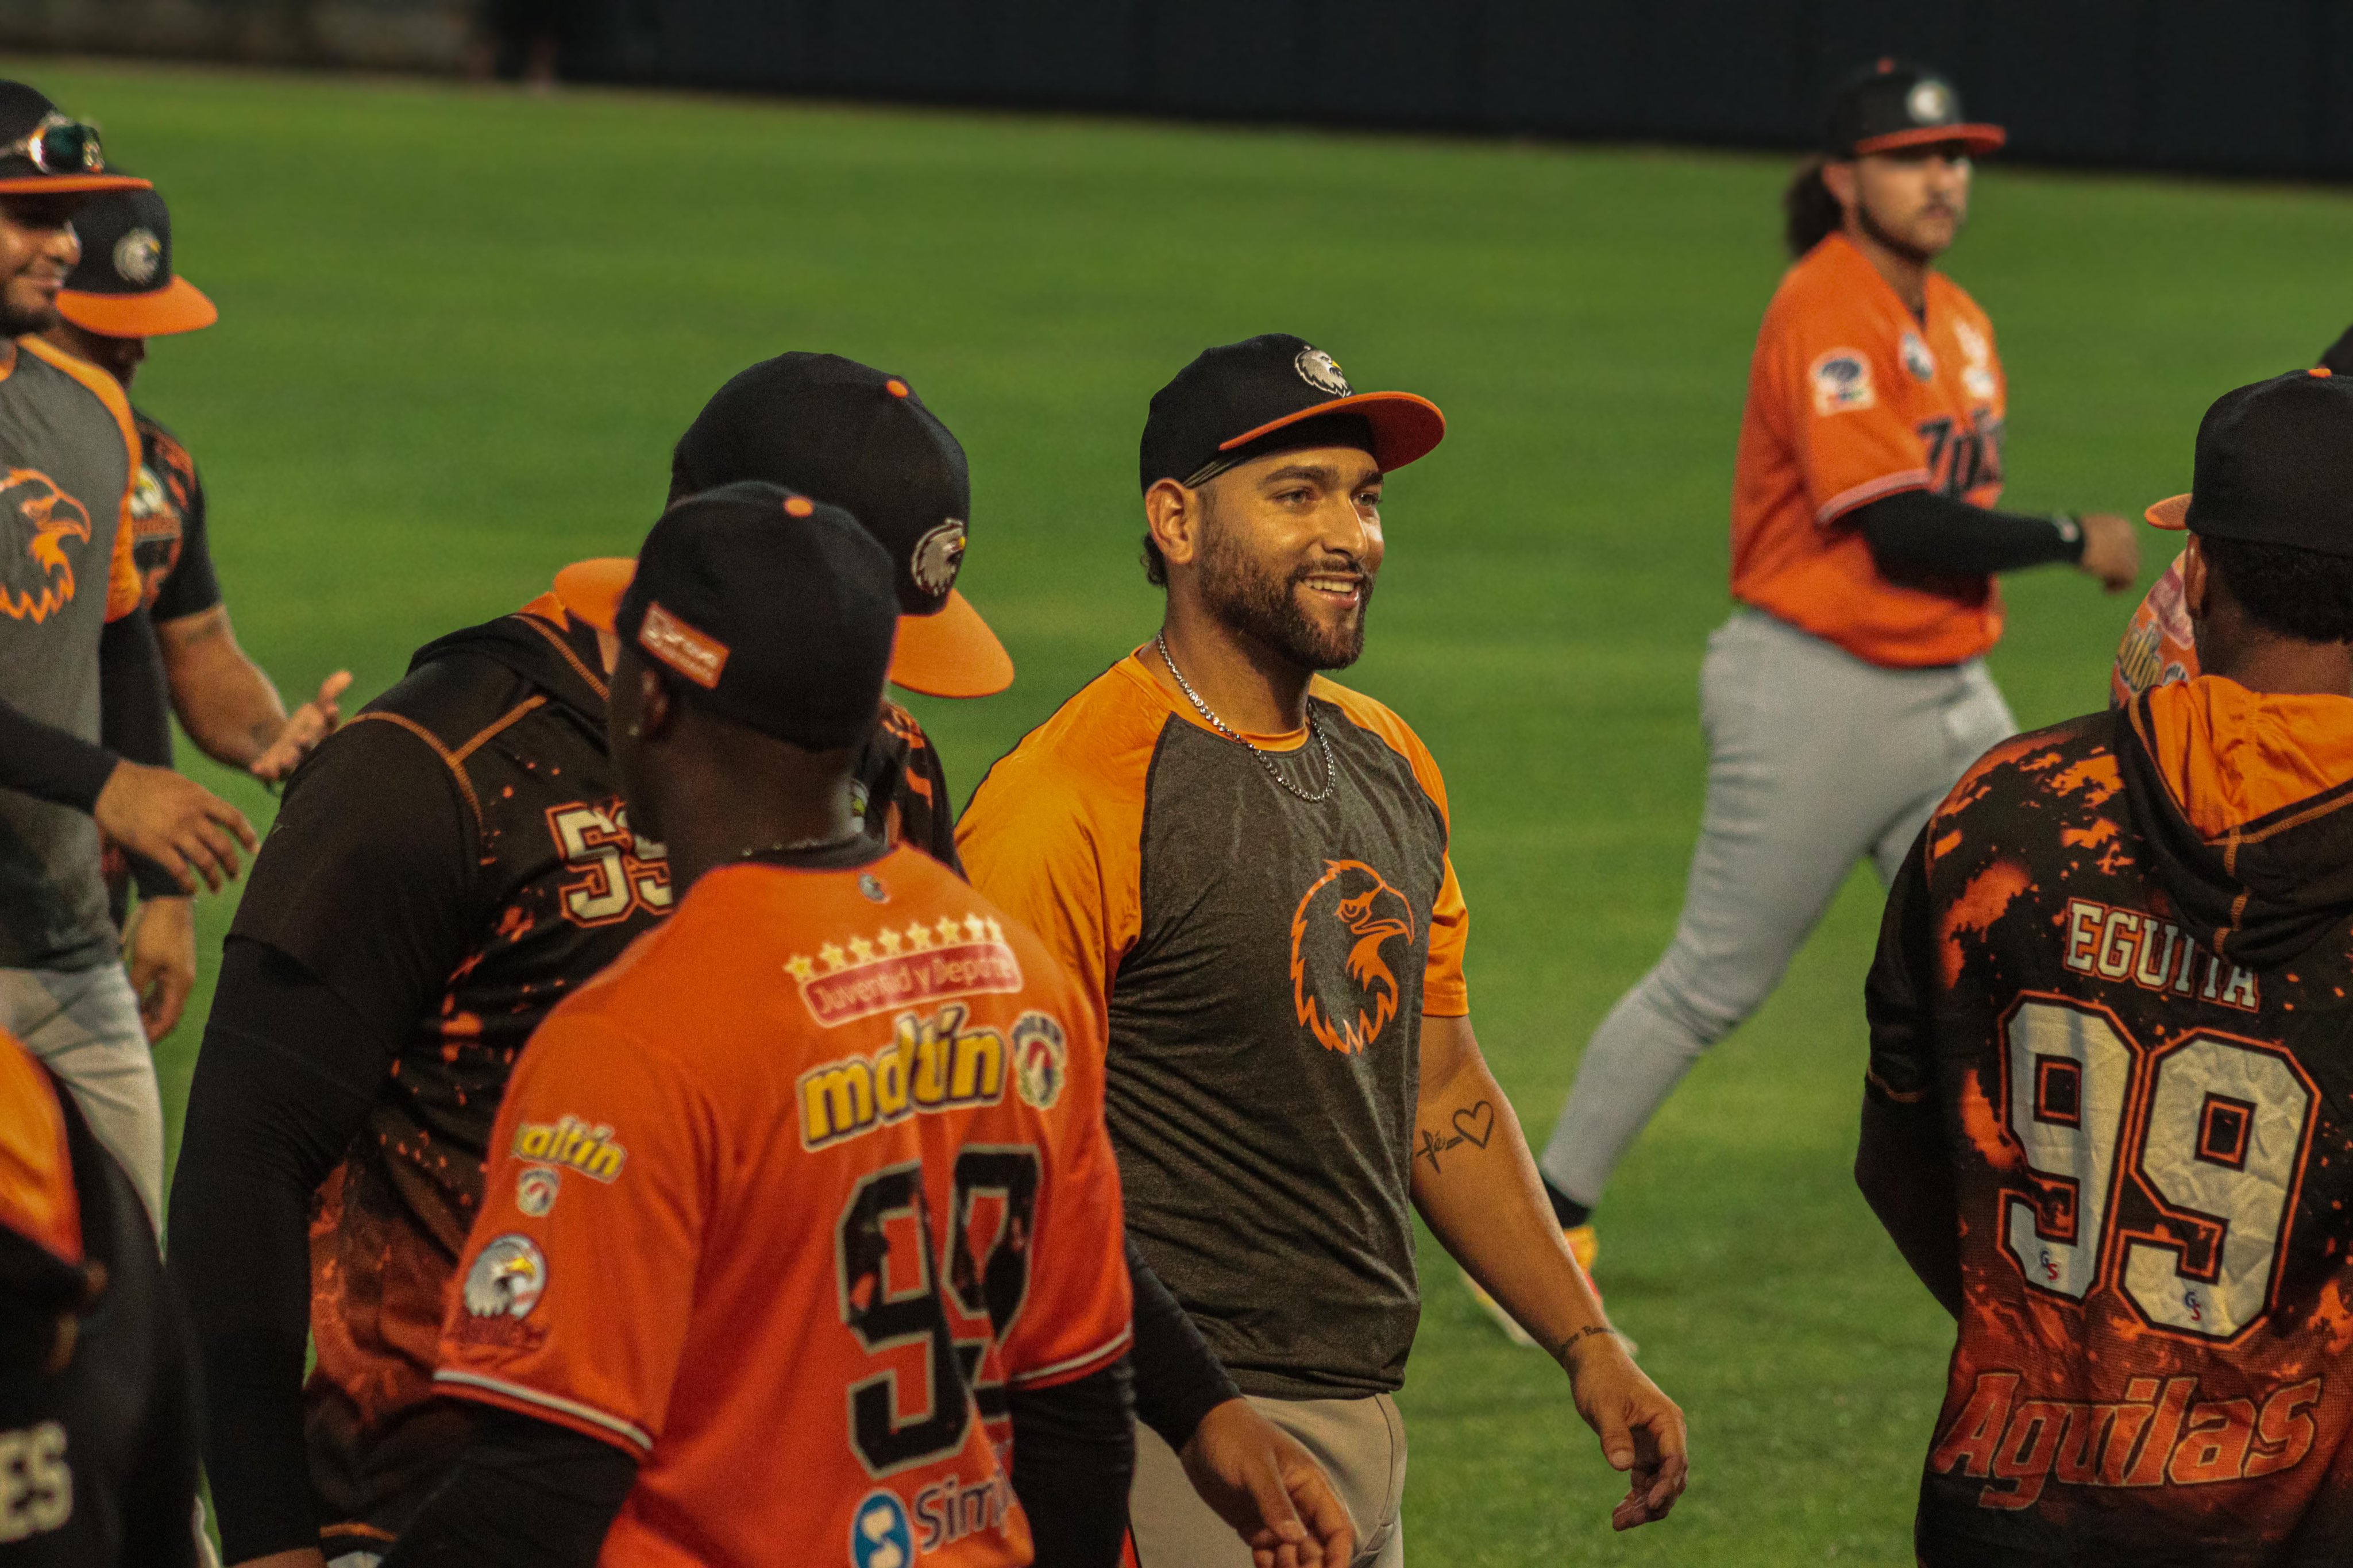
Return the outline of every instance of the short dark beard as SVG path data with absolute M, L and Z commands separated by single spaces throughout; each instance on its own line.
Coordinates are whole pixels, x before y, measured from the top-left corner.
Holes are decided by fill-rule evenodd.
M 1361 658 L 1373 586 L 1372 574 L 1356 567 L 1362 581 L 1362 595 L 1353 622 L 1328 631 L 1305 616 L 1296 604 L 1295 590 L 1303 580 L 1330 566 L 1303 565 L 1279 578 L 1249 554 L 1234 531 L 1217 525 L 1213 512 L 1208 520 L 1200 561 L 1200 590 L 1205 605 L 1219 623 L 1239 636 L 1256 640 L 1303 670 L 1315 671 L 1345 668 Z
M 59 318 L 54 305 L 36 313 L 24 312 L 8 302 L 5 288 L 0 288 L 0 333 L 11 338 L 45 332 L 56 325 Z
M 1916 265 L 1926 266 L 1932 263 L 1939 253 L 1924 250 L 1919 247 L 1893 234 L 1878 221 L 1859 192 L 1855 210 L 1858 223 L 1866 235 L 1881 245 Z M 1957 219 L 1956 236 L 1960 225 Z

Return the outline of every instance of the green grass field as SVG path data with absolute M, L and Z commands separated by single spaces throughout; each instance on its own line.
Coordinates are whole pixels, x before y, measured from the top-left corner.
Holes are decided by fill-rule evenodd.
M 1414 722 L 1449 773 L 1480 1035 L 1536 1141 L 1547 1131 L 1588 1029 L 1668 938 L 1702 794 L 1694 683 L 1704 635 L 1725 615 L 1725 499 L 1749 343 L 1776 276 L 1780 158 L 1240 132 L 581 92 L 544 100 L 441 86 L 215 75 L 20 59 L 0 63 L 107 126 L 111 152 L 174 198 L 179 266 L 222 306 L 216 329 L 157 345 L 138 392 L 205 465 L 217 556 L 243 640 L 292 694 L 344 664 L 372 697 L 429 637 L 519 605 L 572 557 L 632 552 L 664 495 L 669 446 L 710 391 L 744 364 L 790 347 L 838 350 L 906 374 L 966 443 L 975 472 L 974 543 L 964 582 L 1021 665 L 1013 691 L 977 704 L 913 700 L 961 789 L 1079 684 L 1150 634 L 1157 604 L 1136 565 L 1135 443 L 1147 395 L 1201 346 L 1282 329 L 1327 347 L 1358 384 L 1423 391 L 1450 414 L 1451 440 L 1389 488 L 1389 556 L 1367 656 L 1352 679 Z M 1876 885 L 1858 875 L 1767 1010 L 1702 1064 L 1624 1167 L 1601 1216 L 1609 1301 L 1692 1420 L 1692 1490 L 1667 1525 L 1611 1536 L 1612 1482 L 1547 1363 L 1504 1343 L 1425 1237 L 1426 1324 L 1403 1397 L 1414 1444 L 1408 1516 L 1417 1564 L 1909 1563 L 1909 1515 L 1950 1331 L 1877 1230 L 1848 1180 L 1864 1042 L 1858 989 L 1876 922 Z M 2308 362 L 2352 314 L 2353 198 L 2342 192 L 2060 175 L 1993 166 L 1952 269 L 1993 314 L 2011 378 L 2011 503 L 2126 509 L 2186 488 L 2196 417 L 2226 387 Z M 2021 579 L 1997 674 L 2030 726 L 2096 706 L 2125 609 L 2076 574 Z M 194 1058 L 209 984 L 158 1058 L 175 1105 Z M 262 818 L 268 796 L 194 760 L 191 770 Z M 232 905 L 202 904 L 213 953 Z

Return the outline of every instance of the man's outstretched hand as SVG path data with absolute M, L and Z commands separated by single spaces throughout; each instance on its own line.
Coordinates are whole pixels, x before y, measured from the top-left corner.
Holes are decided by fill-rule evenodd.
M 240 868 L 237 846 L 252 852 L 259 845 L 252 826 L 237 809 L 173 770 L 124 761 L 119 762 L 97 797 L 92 813 L 100 827 L 127 851 L 162 865 L 187 893 L 195 893 L 198 876 L 215 891 L 237 876 Z
M 347 669 L 332 674 L 322 684 L 315 698 L 296 709 L 271 744 L 249 766 L 249 772 L 261 780 L 275 783 L 287 777 L 322 740 L 339 726 L 341 720 L 339 699 L 353 679 Z
M 1240 1397 L 1213 1407 L 1178 1456 L 1198 1494 L 1250 1545 L 1256 1568 L 1346 1568 L 1356 1553 L 1355 1531 L 1348 1512 L 1320 1466 L 1305 1448 Z
M 2112 513 L 2084 513 L 2077 520 L 2083 533 L 2083 551 L 2079 569 L 2099 581 L 2105 591 L 2115 595 L 2135 584 L 2139 572 L 2139 528 L 2125 517 Z
M 1683 1413 L 1631 1360 L 1613 1333 L 1586 1337 L 1570 1348 L 1566 1359 L 1577 1410 L 1599 1437 L 1604 1456 L 1612 1468 L 1630 1474 L 1630 1491 L 1612 1511 L 1612 1527 L 1620 1531 L 1665 1519 L 1687 1485 L 1687 1434 Z

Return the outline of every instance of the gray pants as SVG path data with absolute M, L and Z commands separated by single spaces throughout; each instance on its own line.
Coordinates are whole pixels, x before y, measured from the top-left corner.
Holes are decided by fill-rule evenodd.
M 1870 858 L 1883 882 L 1891 880 L 1925 822 L 1968 766 L 2017 727 L 1981 662 L 1920 669 L 1882 668 L 1759 612 L 1742 609 L 1710 637 L 1699 689 L 1710 756 L 1706 802 L 1680 921 L 1666 955 L 1609 1014 L 1588 1042 L 1571 1090 L 1539 1163 L 1550 1184 L 1584 1205 L 1597 1204 L 1617 1163 L 1699 1056 L 1764 1003 L 1858 859 Z
M 0 1023 L 68 1085 L 93 1133 L 123 1167 L 158 1227 L 163 1212 L 164 1121 L 156 1074 L 134 993 L 121 963 L 110 962 L 81 970 L 0 969 Z
M 1306 1447 L 1322 1465 L 1352 1517 L 1358 1543 L 1353 1568 L 1402 1568 L 1404 1558 L 1401 1508 L 1407 1456 L 1405 1429 L 1394 1400 L 1386 1394 L 1362 1398 L 1303 1400 L 1248 1396 L 1253 1407 Z M 1136 1463 L 1130 1500 L 1131 1533 L 1140 1568 L 1250 1568 L 1252 1553 L 1234 1530 L 1199 1500 L 1174 1450 L 1139 1422 L 1136 1431 Z

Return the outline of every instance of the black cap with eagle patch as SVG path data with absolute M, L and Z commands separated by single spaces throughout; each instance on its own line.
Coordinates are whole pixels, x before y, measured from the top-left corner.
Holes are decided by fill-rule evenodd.
M 151 189 L 111 192 L 94 195 L 75 211 L 73 222 L 82 253 L 57 301 L 62 318 L 87 331 L 117 338 L 144 338 L 195 331 L 213 324 L 219 314 L 210 300 L 174 270 L 170 215 L 162 195 Z
M 828 751 L 859 744 L 876 724 L 899 612 L 891 561 L 881 543 L 847 511 L 770 484 L 742 481 L 677 500 L 649 532 L 612 626 L 617 637 L 683 680 L 686 700 L 716 716 L 809 750 Z
M 965 452 L 958 441 L 902 378 L 841 356 L 795 351 L 760 363 L 734 376 L 710 400 L 677 444 L 673 456 L 672 495 L 748 479 L 780 484 L 848 510 L 876 538 L 895 563 L 902 625 L 892 680 L 934 697 L 976 697 L 1005 690 L 1015 671 L 1001 644 L 955 585 L 967 545 L 971 488 Z
M 1991 153 L 2004 144 L 2007 132 L 1996 125 L 1964 121 L 1959 95 L 1948 81 L 1924 67 L 1883 58 L 1847 79 L 1834 92 L 1823 149 L 1829 157 L 1841 160 L 1915 147 L 1958 142 L 1971 155 Z
M 1383 471 L 1393 471 L 1424 456 L 1441 442 L 1445 427 L 1443 415 L 1430 400 L 1404 392 L 1355 393 L 1332 356 L 1294 335 L 1272 333 L 1205 351 L 1153 396 L 1140 446 L 1140 476 L 1144 490 L 1164 479 L 1196 487 L 1228 468 L 1268 453 L 1313 445 L 1355 445 L 1368 450 Z

